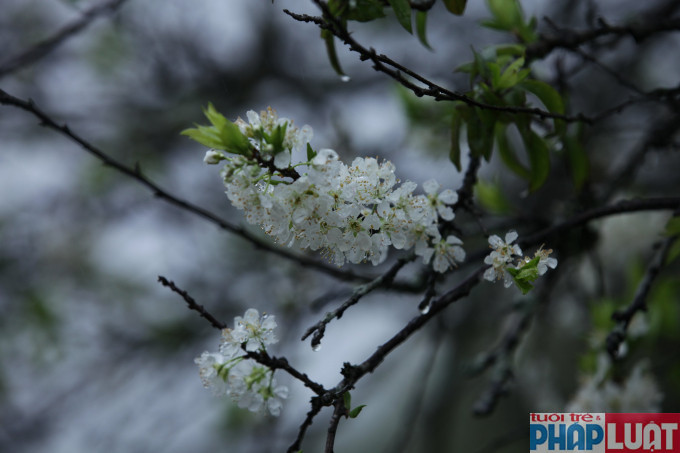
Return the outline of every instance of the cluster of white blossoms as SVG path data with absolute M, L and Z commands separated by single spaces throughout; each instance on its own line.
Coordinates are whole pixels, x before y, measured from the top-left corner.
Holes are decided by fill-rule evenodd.
M 440 220 L 449 221 L 454 219 L 453 205 L 457 200 L 457 194 L 449 189 L 440 191 L 441 185 L 433 180 L 423 183 L 425 194 L 414 194 L 417 185 L 409 181 L 400 184 L 395 175 L 395 166 L 388 161 L 380 162 L 374 158 L 356 158 L 349 166 L 342 162 L 334 150 L 322 149 L 315 153 L 309 145 L 313 130 L 308 125 L 298 130 L 290 120 L 278 117 L 274 110 L 269 109 L 258 114 L 249 110 L 247 123 L 240 118 L 234 123 L 250 143 L 251 149 L 238 154 L 228 153 L 213 149 L 207 152 L 204 161 L 209 164 L 225 163 L 222 173 L 228 197 L 234 206 L 244 211 L 248 223 L 260 225 L 276 242 L 305 249 L 318 250 L 339 266 L 346 262 L 357 263 L 368 261 L 375 265 L 385 261 L 389 246 L 399 249 L 415 248 L 415 253 L 439 272 L 444 272 L 465 258 L 461 240 L 452 234 L 443 237 L 438 227 Z M 291 155 L 304 152 L 306 147 L 307 160 L 292 164 Z
M 618 412 L 627 413 L 646 412 L 655 413 L 660 411 L 663 395 L 654 377 L 648 370 L 648 364 L 644 362 L 636 364 L 627 378 L 622 382 L 616 383 L 606 378 L 610 365 L 603 365 L 604 360 L 599 357 L 597 371 L 595 375 L 583 380 L 580 387 L 565 409 L 569 412 Z
M 490 236 L 488 240 L 492 252 L 484 258 L 484 263 L 492 266 L 484 272 L 484 278 L 490 281 L 503 280 L 506 288 L 510 287 L 519 278 L 529 283 L 547 272 L 548 268 L 555 269 L 557 265 L 557 260 L 550 256 L 553 250 L 540 248 L 535 254 L 533 258 L 525 257 L 519 245 L 513 243 L 518 237 L 518 233 L 510 230 L 505 236 L 504 240 L 496 235 Z
M 279 386 L 273 376 L 274 370 L 245 357 L 246 351 L 265 350 L 266 346 L 278 342 L 273 330 L 277 327 L 275 316 L 260 316 L 256 309 L 248 309 L 243 317 L 235 317 L 233 329 L 226 328 L 222 332 L 222 337 L 218 352 L 204 352 L 194 361 L 198 365 L 201 379 L 205 387 L 211 389 L 216 396 L 230 396 L 242 408 L 255 412 L 267 411 L 276 417 L 280 414 L 283 399 L 288 396 L 288 387 Z

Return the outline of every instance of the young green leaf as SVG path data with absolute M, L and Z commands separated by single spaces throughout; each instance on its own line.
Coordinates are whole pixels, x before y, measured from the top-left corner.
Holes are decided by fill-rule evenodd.
M 526 180 L 530 180 L 531 176 L 530 172 L 519 160 L 507 137 L 507 125 L 502 123 L 496 123 L 494 134 L 500 157 L 508 168 L 522 178 Z
M 307 143 L 306 151 L 307 155 L 307 160 L 310 161 L 315 157 L 316 157 L 317 154 L 313 149 L 309 143 Z
M 409 33 L 412 33 L 411 14 L 411 8 L 409 0 L 388 0 L 391 6 L 394 11 L 398 21 Z
M 416 33 L 421 43 L 427 48 L 431 50 L 432 49 L 427 40 L 426 32 L 427 16 L 427 11 L 416 11 Z
M 529 158 L 530 168 L 530 176 L 529 180 L 530 184 L 529 191 L 534 191 L 541 187 L 547 179 L 550 171 L 550 165 L 549 148 L 543 138 L 530 129 L 529 124 L 519 126 L 519 130 L 521 135 Z
M 491 182 L 488 183 L 479 179 L 474 189 L 476 198 L 482 206 L 491 212 L 497 214 L 502 215 L 511 213 L 513 210 L 512 206 L 505 196 L 503 191 L 498 184 Z
M 383 3 L 379 0 L 356 0 L 356 6 L 345 13 L 344 17 L 348 20 L 352 20 L 360 22 L 367 22 L 376 19 L 381 18 L 385 16 Z
M 467 140 L 472 156 L 477 156 L 484 157 L 487 161 L 490 159 L 493 149 L 493 132 L 496 120 L 495 116 L 490 112 L 475 108 L 467 118 Z
M 680 235 L 680 216 L 676 216 L 669 219 L 666 225 L 664 234 L 670 237 Z
M 337 54 L 335 46 L 335 39 L 333 34 L 328 30 L 321 30 L 321 36 L 325 43 L 326 49 L 330 64 L 335 71 L 339 76 L 346 76 L 341 67 Z
M 521 88 L 535 95 L 551 113 L 565 114 L 564 102 L 561 95 L 553 87 L 546 83 L 538 80 L 530 79 L 522 81 L 519 85 Z M 563 120 L 555 119 L 554 122 L 555 131 L 560 135 L 564 135 L 566 131 L 566 124 Z
M 589 175 L 590 167 L 588 156 L 579 138 L 580 134 L 575 135 L 577 136 L 565 136 L 563 141 L 567 159 L 573 182 L 576 189 L 580 190 L 587 179 Z
M 467 0 L 443 0 L 447 10 L 456 15 L 462 15 L 466 7 Z
M 454 109 L 452 116 L 451 127 L 451 142 L 449 156 L 451 161 L 459 172 L 462 171 L 461 160 L 460 137 L 460 132 L 463 120 L 459 109 Z
M 345 409 L 346 409 L 349 411 L 351 408 L 351 396 L 350 392 L 345 392 L 343 395 L 343 401 Z
M 366 408 L 366 405 L 360 405 L 349 411 L 349 417 L 352 418 L 352 419 L 357 417 L 360 413 L 365 406 Z

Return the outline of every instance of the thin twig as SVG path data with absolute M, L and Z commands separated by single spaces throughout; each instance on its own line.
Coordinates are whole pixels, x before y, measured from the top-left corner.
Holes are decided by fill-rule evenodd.
M 83 12 L 79 18 L 62 28 L 53 35 L 35 44 L 28 49 L 20 53 L 5 60 L 0 66 L 0 78 L 35 62 L 49 54 L 65 41 L 87 27 L 99 16 L 109 13 L 115 12 L 126 0 L 108 0 Z
M 591 119 L 583 115 L 571 116 L 550 112 L 537 108 L 525 107 L 501 106 L 483 103 L 458 92 L 447 89 L 429 80 L 416 72 L 384 55 L 378 53 L 373 49 L 368 49 L 360 44 L 353 38 L 351 34 L 341 22 L 331 14 L 326 4 L 319 0 L 312 0 L 323 12 L 323 17 L 294 13 L 284 8 L 284 12 L 297 21 L 316 24 L 319 28 L 327 30 L 340 39 L 348 46 L 349 50 L 359 54 L 362 61 L 369 60 L 373 63 L 373 68 L 388 75 L 419 97 L 428 96 L 438 101 L 461 101 L 468 105 L 484 109 L 508 113 L 532 115 L 541 118 L 561 119 L 567 122 L 581 122 L 592 123 Z M 405 76 L 410 77 L 424 86 L 418 85 Z
M 636 42 L 640 42 L 649 37 L 662 32 L 668 32 L 680 30 L 680 18 L 674 18 L 666 20 L 656 20 L 652 22 L 643 24 L 619 26 L 607 24 L 604 20 L 600 20 L 598 28 L 580 31 L 561 29 L 559 36 L 540 36 L 538 41 L 529 45 L 526 51 L 527 59 L 531 60 L 543 58 L 554 50 L 560 48 L 573 50 L 584 44 L 591 42 L 605 36 L 632 36 Z
M 319 345 L 325 333 L 326 325 L 334 319 L 340 319 L 346 310 L 357 303 L 363 296 L 380 287 L 388 286 L 392 283 L 398 272 L 404 265 L 413 260 L 415 256 L 412 254 L 407 257 L 401 258 L 384 274 L 365 284 L 355 289 L 350 298 L 333 311 L 327 313 L 324 318 L 308 329 L 301 338 L 302 342 L 311 335 L 313 334 L 311 345 L 314 349 Z
M 371 281 L 373 277 L 355 274 L 353 271 L 341 270 L 333 266 L 302 255 L 293 254 L 283 247 L 264 242 L 244 228 L 233 225 L 211 212 L 171 194 L 163 189 L 143 174 L 139 166 L 131 167 L 124 164 L 110 156 L 71 130 L 66 124 L 60 125 L 46 113 L 36 106 L 34 102 L 30 100 L 26 101 L 15 97 L 0 89 L 0 104 L 10 105 L 26 111 L 40 119 L 42 125 L 62 134 L 78 144 L 91 154 L 108 166 L 129 177 L 151 190 L 155 196 L 183 210 L 203 218 L 215 224 L 222 229 L 233 233 L 244 239 L 255 247 L 314 270 L 319 271 L 344 281 Z
M 224 329 L 228 326 L 226 324 L 218 320 L 201 305 L 196 302 L 187 292 L 177 287 L 173 281 L 168 281 L 164 276 L 159 276 L 158 280 L 162 285 L 170 288 L 174 292 L 182 296 L 190 309 L 198 312 L 200 316 L 208 320 L 213 327 L 220 330 Z
M 306 434 L 307 430 L 312 424 L 314 419 L 318 414 L 324 406 L 324 405 L 320 403 L 320 399 L 317 397 L 313 397 L 311 401 L 311 409 L 307 414 L 305 419 L 300 426 L 298 431 L 298 435 L 294 442 L 290 446 L 287 450 L 287 453 L 295 453 L 301 450 L 300 448 Z
M 654 258 L 648 267 L 645 275 L 638 286 L 635 296 L 629 305 L 624 309 L 616 311 L 612 314 L 612 319 L 618 323 L 608 335 L 606 339 L 606 345 L 607 351 L 614 360 L 619 358 L 620 345 L 625 341 L 627 331 L 630 323 L 634 316 L 638 311 L 647 311 L 647 298 L 655 281 L 664 265 L 670 249 L 674 241 L 678 239 L 678 236 L 672 236 L 663 240 L 661 245 Z

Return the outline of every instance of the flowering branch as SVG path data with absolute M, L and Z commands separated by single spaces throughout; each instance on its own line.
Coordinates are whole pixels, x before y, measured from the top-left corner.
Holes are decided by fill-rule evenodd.
M 6 75 L 31 64 L 46 56 L 54 50 L 65 41 L 85 28 L 89 25 L 99 16 L 109 13 L 115 12 L 127 0 L 108 0 L 92 7 L 82 13 L 81 17 L 70 24 L 65 26 L 53 35 L 35 44 L 31 47 L 17 55 L 12 56 L 0 64 L 0 78 Z
M 26 101 L 13 96 L 0 89 L 0 104 L 14 106 L 30 113 L 40 119 L 40 124 L 57 132 L 77 143 L 89 153 L 101 161 L 107 166 L 138 182 L 153 192 L 155 196 L 183 210 L 198 216 L 215 224 L 222 229 L 236 234 L 257 248 L 297 263 L 303 267 L 307 267 L 345 281 L 370 281 L 374 278 L 369 276 L 359 275 L 347 270 L 342 270 L 311 258 L 292 253 L 285 249 L 261 240 L 244 228 L 233 225 L 211 212 L 187 201 L 173 195 L 166 191 L 142 173 L 138 164 L 132 167 L 126 165 L 110 156 L 70 129 L 66 124 L 60 125 L 55 120 L 42 110 L 31 100 Z

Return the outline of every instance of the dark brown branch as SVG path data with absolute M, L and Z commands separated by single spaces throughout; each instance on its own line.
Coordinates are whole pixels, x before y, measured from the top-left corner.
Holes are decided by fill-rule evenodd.
M 324 453 L 334 453 L 334 444 L 337 430 L 341 417 L 346 414 L 347 410 L 344 406 L 344 402 L 342 398 L 338 398 L 334 403 L 335 409 L 331 418 L 327 432 L 326 445 L 325 443 Z
M 634 24 L 622 26 L 609 25 L 603 20 L 599 20 L 599 27 L 591 30 L 576 31 L 563 29 L 560 30 L 559 36 L 541 36 L 538 41 L 528 46 L 526 51 L 527 59 L 539 59 L 544 57 L 556 49 L 562 48 L 572 50 L 580 46 L 606 36 L 631 36 L 636 42 L 640 42 L 652 36 L 662 32 L 671 32 L 680 30 L 680 18 L 663 20 L 656 20 L 652 22 L 643 24 Z
M 159 276 L 158 280 L 163 286 L 168 287 L 174 292 L 180 295 L 185 301 L 190 309 L 196 311 L 215 328 L 221 330 L 227 328 L 226 324 L 218 320 L 201 305 L 196 302 L 187 292 L 177 287 L 173 281 L 168 281 L 164 276 Z
M 287 453 L 296 453 L 302 449 L 300 448 L 306 434 L 307 430 L 312 424 L 313 420 L 320 411 L 324 406 L 320 401 L 319 397 L 313 397 L 311 401 L 311 408 L 302 424 L 300 425 L 297 438 L 295 440 L 287 450 Z
M 355 289 L 350 298 L 333 311 L 326 314 L 324 318 L 308 329 L 301 338 L 302 342 L 311 335 L 313 334 L 311 345 L 314 349 L 319 345 L 325 333 L 326 325 L 334 319 L 340 319 L 346 310 L 357 303 L 361 298 L 370 292 L 380 287 L 388 286 L 392 283 L 398 272 L 403 266 L 414 259 L 414 255 L 399 259 L 386 273 L 363 285 Z
M 680 197 L 664 197 L 660 198 L 656 198 L 621 201 L 612 205 L 592 209 L 576 215 L 562 222 L 542 230 L 519 239 L 519 244 L 523 247 L 537 244 L 548 238 L 564 232 L 575 227 L 582 225 L 599 218 L 618 214 L 657 210 L 674 210 L 680 208 Z
M 82 13 L 81 17 L 61 29 L 53 35 L 35 44 L 30 48 L 17 55 L 10 57 L 0 65 L 0 78 L 35 62 L 49 54 L 65 41 L 87 27 L 99 16 L 115 12 L 126 0 L 108 0 L 87 10 Z
M 570 116 L 549 112 L 538 108 L 524 107 L 501 106 L 483 103 L 458 92 L 447 89 L 429 80 L 412 70 L 400 64 L 383 54 L 379 54 L 373 49 L 368 49 L 357 42 L 343 24 L 336 18 L 331 15 L 326 4 L 319 0 L 313 0 L 323 12 L 324 18 L 320 17 L 294 13 L 286 9 L 283 11 L 297 21 L 313 23 L 322 29 L 328 30 L 346 44 L 350 50 L 359 54 L 362 61 L 370 60 L 373 64 L 373 68 L 377 71 L 385 73 L 418 96 L 428 96 L 438 101 L 460 101 L 472 106 L 484 109 L 508 113 L 532 115 L 541 118 L 561 119 L 567 122 L 573 122 L 582 121 L 588 123 L 593 121 L 584 115 Z M 421 84 L 413 83 L 407 76 Z
M 289 260 L 305 267 L 319 271 L 344 281 L 371 281 L 373 277 L 359 275 L 307 257 L 291 253 L 287 249 L 262 241 L 247 230 L 241 227 L 233 225 L 211 212 L 175 196 L 164 190 L 142 173 L 138 165 L 134 167 L 127 166 L 113 158 L 74 132 L 66 125 L 60 125 L 46 113 L 40 109 L 30 100 L 26 101 L 15 97 L 0 89 L 0 104 L 9 105 L 25 110 L 40 119 L 41 125 L 56 131 L 77 143 L 88 152 L 100 160 L 104 165 L 112 168 L 136 181 L 151 190 L 155 196 L 181 209 L 196 215 L 213 223 L 222 229 L 236 234 L 257 248 Z
M 670 249 L 674 241 L 678 239 L 678 236 L 673 236 L 665 239 L 662 243 L 654 258 L 650 264 L 644 277 L 638 286 L 635 296 L 629 305 L 624 309 L 616 311 L 612 315 L 612 319 L 618 323 L 615 327 L 608 335 L 606 339 L 606 345 L 607 351 L 613 359 L 618 359 L 619 355 L 620 345 L 625 341 L 627 330 L 631 321 L 637 312 L 647 310 L 647 298 L 655 281 L 664 265 Z
M 272 369 L 281 369 L 300 381 L 320 397 L 328 392 L 323 386 L 313 381 L 304 373 L 300 372 L 289 364 L 286 358 L 281 358 L 270 356 L 264 351 L 247 351 L 246 356 Z

